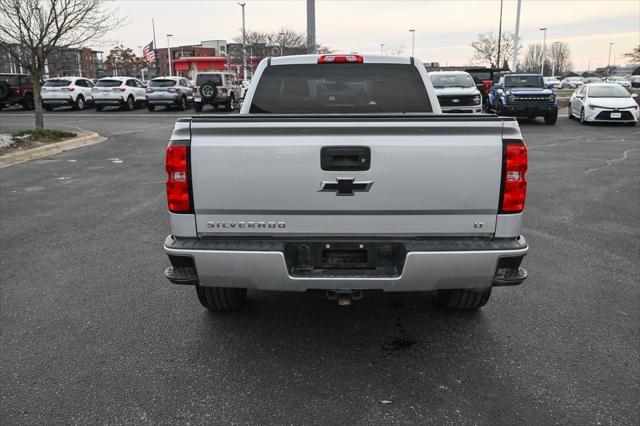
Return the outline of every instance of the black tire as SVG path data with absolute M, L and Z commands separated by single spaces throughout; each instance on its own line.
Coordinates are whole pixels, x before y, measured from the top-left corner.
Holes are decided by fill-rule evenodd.
M 500 103 L 499 102 L 495 109 L 495 114 L 502 116 L 503 114 L 502 108 Z
M 53 111 L 54 107 L 55 106 L 49 105 L 44 105 L 44 109 L 47 111 Z
M 211 287 L 206 287 L 196 286 L 196 290 L 198 298 L 203 307 L 213 311 L 227 311 L 240 309 L 245 306 L 247 289 L 241 288 Z
M 217 87 L 211 83 L 207 82 L 202 85 L 199 90 L 202 97 L 205 102 L 210 100 L 215 99 L 215 98 L 217 94 Z
M 572 114 L 572 109 L 570 104 L 568 108 L 568 113 L 567 115 L 569 120 L 573 120 L 574 118 Z
M 629 126 L 636 126 L 637 124 L 637 122 L 630 122 L 626 124 Z
M 72 107 L 72 109 L 77 110 L 83 110 L 85 106 L 84 99 L 81 95 L 79 95 L 74 103 L 74 104 Z
M 187 107 L 187 102 L 186 97 L 182 96 L 180 101 L 178 105 L 178 109 L 181 111 L 185 111 Z
M 585 120 L 584 109 L 585 108 L 582 108 L 580 114 L 580 122 L 582 125 L 586 125 L 589 123 Z
M 197 112 L 201 112 L 203 108 L 203 104 L 201 103 L 194 103 L 194 110 Z
M 557 110 L 556 112 L 549 114 L 544 116 L 544 119 L 545 125 L 552 125 L 556 124 L 558 116 Z
M 490 297 L 492 288 L 486 289 L 456 289 L 438 290 L 438 303 L 442 306 L 448 309 L 463 310 L 472 310 L 477 309 L 485 305 L 488 301 Z
M 0 100 L 7 98 L 10 94 L 10 85 L 3 81 L 0 81 Z
M 135 108 L 135 102 L 133 96 L 130 95 L 127 99 L 126 103 L 124 107 L 127 111 L 133 111 Z
M 147 104 L 147 109 L 151 112 L 153 112 L 155 109 L 155 105 L 151 104 Z
M 24 98 L 22 104 L 23 109 L 28 110 L 33 110 L 35 107 L 33 96 L 33 95 L 29 93 L 24 96 Z
M 230 112 L 234 111 L 235 109 L 235 98 L 233 94 L 232 94 L 229 99 L 225 104 L 225 109 Z
M 104 106 L 102 105 L 95 105 L 95 109 L 98 111 L 102 111 L 104 108 Z

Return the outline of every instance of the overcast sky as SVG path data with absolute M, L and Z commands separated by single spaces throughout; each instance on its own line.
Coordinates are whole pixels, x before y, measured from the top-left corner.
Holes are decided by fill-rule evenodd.
M 405 54 L 410 54 L 411 40 L 409 29 L 415 28 L 415 56 L 426 62 L 439 62 L 443 65 L 464 65 L 470 62 L 473 52 L 469 44 L 481 33 L 498 31 L 500 0 L 417 0 L 411 1 L 377 0 L 364 1 L 348 0 L 316 0 L 316 38 L 319 43 L 343 51 L 380 52 L 380 42 L 389 47 L 403 48 Z M 608 64 L 609 42 L 614 42 L 611 62 L 619 64 L 628 62 L 621 55 L 640 43 L 640 0 L 522 0 L 521 35 L 524 44 L 542 42 L 542 27 L 548 27 L 547 42 L 562 41 L 569 43 L 575 69 L 585 71 L 590 64 L 591 69 Z M 167 46 L 166 33 L 174 34 L 171 45 L 196 44 L 202 40 L 225 39 L 229 41 L 241 31 L 241 10 L 236 1 L 218 0 L 115 0 L 113 5 L 119 15 L 127 18 L 127 26 L 109 35 L 110 42 L 97 48 L 107 52 L 115 40 L 135 49 L 153 39 L 151 18 L 155 19 L 157 44 L 160 49 Z M 283 27 L 306 32 L 306 0 L 246 0 L 246 29 L 273 31 Z M 504 0 L 503 31 L 515 31 L 516 0 Z

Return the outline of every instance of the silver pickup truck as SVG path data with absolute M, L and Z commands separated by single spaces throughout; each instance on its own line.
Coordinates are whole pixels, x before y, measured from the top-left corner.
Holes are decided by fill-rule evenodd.
M 171 265 L 164 274 L 173 283 L 195 285 L 200 303 L 211 310 L 232 310 L 244 306 L 247 289 L 288 291 L 325 290 L 328 297 L 346 306 L 370 289 L 394 292 L 436 291 L 440 304 L 451 309 L 475 309 L 487 303 L 493 286 L 522 284 L 528 274 L 520 265 L 529 248 L 520 231 L 526 191 L 527 152 L 516 119 L 489 115 L 443 114 L 423 64 L 412 58 L 334 54 L 265 58 L 258 67 L 239 115 L 200 116 L 177 120 L 166 154 L 167 192 L 171 230 L 163 245 Z

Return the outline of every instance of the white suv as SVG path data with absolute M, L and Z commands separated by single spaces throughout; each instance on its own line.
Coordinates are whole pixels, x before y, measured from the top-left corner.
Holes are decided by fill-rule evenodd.
M 238 83 L 237 79 L 234 74 L 219 72 L 203 72 L 197 74 L 195 81 L 194 104 L 195 111 L 202 111 L 204 105 L 208 104 L 214 107 L 224 106 L 227 111 L 232 111 L 236 108 L 237 102 L 241 99 L 242 93 L 241 87 Z
M 463 71 L 437 71 L 428 73 L 443 113 L 471 113 L 478 114 L 482 113 L 482 96 L 470 74 Z
M 52 111 L 56 106 L 71 106 L 76 110 L 83 110 L 87 104 L 92 102 L 92 89 L 94 85 L 90 80 L 80 77 L 64 77 L 60 78 L 53 78 L 46 81 L 41 90 L 41 96 L 43 105 L 46 111 Z
M 93 94 L 93 99 L 96 110 L 102 111 L 105 106 L 119 106 L 128 110 L 133 110 L 138 105 L 144 105 L 146 101 L 146 88 L 144 84 L 136 78 L 130 77 L 108 77 L 98 80 L 95 86 L 92 90 Z

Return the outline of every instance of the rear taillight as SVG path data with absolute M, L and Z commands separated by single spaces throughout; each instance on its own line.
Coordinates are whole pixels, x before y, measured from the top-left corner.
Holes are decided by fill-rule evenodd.
M 68 92 L 72 92 L 76 89 L 74 87 L 70 87 L 68 88 L 67 89 Z
M 192 90 L 193 93 L 197 93 L 198 89 L 197 87 L 193 87 Z
M 363 63 L 363 57 L 360 55 L 337 55 L 332 54 L 328 55 L 321 55 L 318 59 L 318 63 Z
M 526 190 L 527 184 L 525 176 L 528 166 L 527 148 L 523 140 L 503 140 L 503 159 L 502 178 L 500 202 L 499 213 L 516 213 L 523 212 L 526 195 Z
M 169 210 L 176 213 L 188 213 L 192 211 L 189 180 L 188 149 L 187 145 L 170 145 L 167 147 L 166 156 L 166 170 L 168 174 L 166 185 L 167 198 Z
M 222 88 L 221 91 L 224 95 L 225 94 L 227 93 L 227 89 L 226 88 Z
M 124 87 L 120 87 L 119 90 L 121 92 L 125 92 L 126 90 L 126 88 Z

